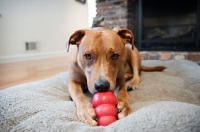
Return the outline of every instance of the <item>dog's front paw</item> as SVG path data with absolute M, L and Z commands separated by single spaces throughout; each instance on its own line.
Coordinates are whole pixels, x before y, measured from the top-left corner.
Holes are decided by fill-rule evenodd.
M 91 126 L 97 126 L 96 116 L 95 111 L 91 104 L 87 103 L 89 104 L 79 106 L 78 108 L 77 106 L 77 114 L 79 119 L 83 122 Z
M 137 89 L 133 86 L 129 85 L 126 86 L 128 92 L 129 91 L 133 91 Z
M 127 92 L 128 91 L 134 90 L 138 89 L 138 86 L 140 82 L 140 78 L 135 78 L 131 81 L 126 83 Z
M 125 102 L 118 102 L 117 109 L 118 107 L 118 119 L 120 119 L 124 117 L 125 117 L 131 113 L 131 111 L 132 111 L 130 106 L 129 103 Z
M 133 82 L 128 82 L 130 83 L 126 83 L 127 92 L 128 91 L 132 91 L 133 89 L 133 91 L 137 89 L 138 87 L 138 85 L 137 84 L 133 84 Z

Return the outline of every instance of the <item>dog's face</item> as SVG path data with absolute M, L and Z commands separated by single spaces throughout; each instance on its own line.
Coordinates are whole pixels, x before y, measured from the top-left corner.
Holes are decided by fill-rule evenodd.
M 125 48 L 124 44 L 131 41 L 132 44 L 133 38 L 132 33 L 128 30 L 110 30 L 102 28 L 94 28 L 96 29 L 88 30 L 79 30 L 77 31 L 70 37 L 69 44 L 75 44 L 79 47 L 78 48 L 77 62 L 79 66 L 84 72 L 87 79 L 87 83 L 89 91 L 92 93 L 94 93 L 98 91 L 114 91 L 116 87 L 116 80 L 120 77 L 124 77 L 124 70 L 125 52 Z

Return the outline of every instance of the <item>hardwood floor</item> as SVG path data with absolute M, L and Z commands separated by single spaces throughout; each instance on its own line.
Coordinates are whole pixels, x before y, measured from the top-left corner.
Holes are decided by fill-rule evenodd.
M 36 81 L 40 80 L 54 76 L 59 73 L 64 72 L 65 72 L 68 70 L 68 66 L 69 58 L 66 54 L 66 56 L 63 56 L 45 59 L 36 60 L 32 60 L 28 61 L 11 63 L 4 64 L 0 64 L 0 90 L 2 90 L 9 87 L 24 83 Z

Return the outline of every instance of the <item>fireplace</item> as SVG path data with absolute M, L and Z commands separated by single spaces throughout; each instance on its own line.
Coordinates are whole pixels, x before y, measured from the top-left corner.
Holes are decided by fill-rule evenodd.
M 190 1 L 178 0 L 118 0 L 96 0 L 97 14 L 93 23 L 93 27 L 104 27 L 112 29 L 114 27 L 128 28 L 133 32 L 135 40 L 134 43 L 139 50 L 143 60 L 149 59 L 153 59 L 168 60 L 173 59 L 177 60 L 186 59 L 191 60 L 200 64 L 200 4 L 200 0 L 192 0 Z
M 136 44 L 140 51 L 167 51 L 165 50 L 172 51 L 200 51 L 200 4 L 199 0 L 184 1 L 182 0 L 175 0 L 171 1 L 167 0 L 138 0 L 136 6 L 136 11 L 137 19 L 135 32 L 136 34 Z

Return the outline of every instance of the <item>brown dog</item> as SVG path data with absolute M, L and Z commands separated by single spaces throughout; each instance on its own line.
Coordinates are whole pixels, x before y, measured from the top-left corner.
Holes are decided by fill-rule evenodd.
M 137 50 L 134 46 L 133 36 L 131 32 L 127 29 L 117 29 L 111 30 L 103 28 L 94 28 L 90 30 L 79 30 L 72 34 L 69 40 L 68 50 L 70 44 L 77 45 L 77 49 L 72 52 L 70 60 L 70 64 L 69 69 L 70 77 L 68 89 L 69 93 L 75 104 L 77 108 L 77 115 L 81 121 L 93 126 L 97 125 L 97 122 L 95 120 L 95 112 L 90 102 L 83 93 L 83 87 L 87 86 L 89 91 L 93 94 L 96 92 L 109 91 L 115 91 L 116 88 L 119 87 L 118 96 L 118 107 L 121 111 L 118 115 L 119 119 L 124 117 L 131 113 L 131 108 L 129 104 L 129 99 L 126 87 L 125 86 L 125 78 L 128 79 L 134 77 L 133 81 L 130 85 L 130 87 L 137 88 L 140 81 L 139 74 L 139 69 L 145 70 L 146 67 L 139 66 L 141 62 L 139 54 Z M 130 73 L 125 74 L 125 67 L 126 65 L 131 67 L 132 70 L 127 71 Z M 164 67 L 155 67 L 149 70 L 163 70 Z M 126 42 L 132 45 L 133 48 L 125 47 Z M 134 73 L 134 76 L 131 74 Z

